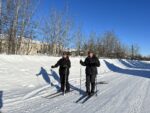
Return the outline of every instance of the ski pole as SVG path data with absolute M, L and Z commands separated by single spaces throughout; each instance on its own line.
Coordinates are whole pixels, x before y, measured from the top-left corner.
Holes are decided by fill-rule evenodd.
M 80 64 L 80 95 L 82 91 L 81 92 L 82 85 L 81 87 L 82 83 L 81 84 L 82 80 L 82 66 Z M 82 53 L 81 51 L 80 54 L 80 60 L 82 60 L 82 55 L 81 57 Z
M 80 95 L 81 93 L 81 82 L 82 74 L 81 76 L 82 72 L 82 66 L 80 64 Z
M 97 74 L 96 77 L 96 96 L 98 96 L 97 91 L 98 93 L 97 84 Z
M 81 84 L 82 72 L 82 66 L 80 64 L 80 95 L 81 93 Z
M 67 73 L 67 67 L 65 70 L 65 77 L 64 90 L 64 96 L 65 94 L 66 89 L 66 85 Z

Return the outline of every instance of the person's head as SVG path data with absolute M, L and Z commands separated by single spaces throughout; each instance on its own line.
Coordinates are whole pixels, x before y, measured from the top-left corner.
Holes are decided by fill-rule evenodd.
M 68 55 L 65 51 L 63 54 L 63 58 L 67 58 L 68 56 Z
M 94 55 L 95 54 L 91 51 L 88 51 L 88 55 L 91 59 Z

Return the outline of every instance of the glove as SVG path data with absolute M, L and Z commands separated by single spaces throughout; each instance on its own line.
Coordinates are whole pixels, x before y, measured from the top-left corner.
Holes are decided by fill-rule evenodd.
M 55 68 L 55 66 L 51 66 L 51 68 Z
M 80 60 L 80 64 L 84 63 L 82 62 L 84 61 Z

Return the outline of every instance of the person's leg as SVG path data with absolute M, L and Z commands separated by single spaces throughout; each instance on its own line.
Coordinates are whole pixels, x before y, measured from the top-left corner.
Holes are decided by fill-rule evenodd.
M 64 91 L 64 75 L 61 74 L 60 77 L 61 89 L 61 91 Z
M 91 75 L 91 93 L 94 93 L 95 91 L 95 81 L 96 75 Z
M 66 91 L 69 92 L 70 90 L 69 77 L 69 75 L 67 75 L 66 80 Z
M 86 75 L 86 92 L 89 93 L 90 93 L 90 75 Z

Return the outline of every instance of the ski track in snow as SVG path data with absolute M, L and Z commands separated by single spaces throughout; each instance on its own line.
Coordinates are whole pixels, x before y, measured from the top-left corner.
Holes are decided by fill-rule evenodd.
M 57 91 L 57 87 L 56 86 L 60 84 L 58 82 L 51 74 L 50 69 L 51 65 L 55 64 L 59 58 L 59 57 L 38 56 L 34 56 L 0 55 L 0 89 L 3 93 L 2 101 L 3 105 L 2 110 L 1 108 L 2 113 L 80 113 L 140 113 L 150 113 L 150 97 L 149 99 L 150 93 L 150 62 L 132 61 L 128 60 L 110 59 L 100 59 L 101 63 L 101 67 L 97 69 L 99 73 L 98 76 L 98 82 L 104 81 L 108 84 L 97 84 L 98 90 L 98 97 L 94 96 L 84 103 L 85 104 L 79 103 L 83 101 L 82 100 L 78 103 L 74 102 L 81 97 L 79 93 L 80 86 L 79 85 L 80 70 L 79 59 L 78 57 L 74 58 L 71 58 L 72 66 L 70 72 L 70 84 L 73 85 L 73 92 L 69 93 L 64 96 L 62 95 L 52 99 L 43 98 Z M 46 83 L 42 75 L 36 76 L 40 71 L 42 66 L 50 76 L 50 80 L 55 86 L 50 86 L 52 85 Z M 85 91 L 85 67 L 82 67 L 82 90 Z M 58 68 L 53 70 L 58 74 Z

